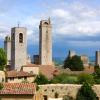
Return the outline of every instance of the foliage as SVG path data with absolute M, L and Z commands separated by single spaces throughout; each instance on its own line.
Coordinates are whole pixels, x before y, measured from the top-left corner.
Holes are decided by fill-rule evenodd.
M 84 70 L 83 62 L 82 62 L 80 57 L 76 55 L 72 57 L 69 57 L 69 56 L 65 59 L 64 64 L 63 68 L 64 66 L 64 68 L 68 68 L 72 70 L 73 71 L 80 71 Z
M 34 82 L 38 84 L 38 85 L 47 84 L 49 83 L 49 80 L 43 75 L 41 74 L 37 76 Z
M 64 96 L 63 99 L 64 100 L 74 100 L 73 97 L 68 96 Z
M 2 90 L 3 86 L 4 85 L 0 83 L 0 90 Z
M 94 79 L 93 75 L 89 74 L 80 74 L 78 77 L 78 83 L 83 84 L 85 82 L 90 83 L 88 84 L 93 84 L 94 83 Z
M 60 74 L 54 77 L 51 81 L 51 83 L 56 83 L 54 84 L 59 83 L 66 84 L 67 83 L 72 84 L 77 83 L 77 77 L 75 76 L 73 76 L 63 73 L 61 74 Z
M 96 96 L 97 98 L 96 94 L 92 89 L 91 85 L 90 85 L 86 82 L 85 82 L 78 92 L 76 98 L 76 100 L 97 100 L 97 99 Z
M 37 92 L 40 88 L 36 83 L 36 90 Z
M 95 75 L 94 73 L 95 77 L 96 78 L 100 78 L 100 68 L 99 68 L 95 70 Z
M 4 70 L 5 66 L 7 62 L 7 57 L 5 52 L 1 47 L 0 49 L 0 70 Z
M 100 84 L 100 68 L 96 68 L 95 71 L 94 76 L 95 82 L 96 84 Z
M 100 68 L 99 64 L 98 66 L 97 64 L 95 67 L 94 65 L 95 71 Z

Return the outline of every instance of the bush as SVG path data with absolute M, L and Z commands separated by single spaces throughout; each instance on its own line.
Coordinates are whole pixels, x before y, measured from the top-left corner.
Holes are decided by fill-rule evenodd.
M 37 76 L 34 82 L 38 84 L 38 85 L 47 84 L 49 83 L 48 79 L 43 75 L 41 74 Z
M 68 68 L 73 71 L 80 71 L 84 70 L 83 62 L 82 62 L 80 57 L 75 55 L 76 56 L 71 57 L 73 58 L 67 57 L 64 62 L 64 66 L 62 67 L 67 68 Z
M 56 83 L 54 84 L 58 83 L 67 84 L 68 83 L 69 84 L 73 84 L 77 83 L 77 77 L 76 76 L 72 76 L 64 73 L 61 74 L 56 76 L 51 80 L 51 83 Z
M 97 98 L 96 94 L 92 89 L 91 85 L 90 85 L 86 82 L 85 82 L 78 92 L 76 98 L 76 100 L 97 100 L 97 99 L 96 96 Z
M 78 77 L 78 83 L 83 84 L 85 82 L 89 83 L 90 84 L 94 84 L 94 79 L 93 75 L 89 74 L 80 74 Z

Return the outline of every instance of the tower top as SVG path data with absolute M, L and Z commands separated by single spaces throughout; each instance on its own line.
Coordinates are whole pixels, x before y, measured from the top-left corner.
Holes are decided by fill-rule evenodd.
M 50 17 L 46 20 L 41 20 L 40 23 L 40 27 L 42 25 L 47 26 L 51 26 L 51 21 Z

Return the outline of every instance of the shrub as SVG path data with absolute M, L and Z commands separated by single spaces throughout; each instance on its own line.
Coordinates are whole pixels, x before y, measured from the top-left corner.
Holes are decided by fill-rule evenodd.
M 85 82 L 78 92 L 76 98 L 76 100 L 97 100 L 97 98 L 96 94 L 92 89 L 91 85 L 86 82 Z
M 83 84 L 85 82 L 89 83 L 90 84 L 94 84 L 94 79 L 93 75 L 89 74 L 80 74 L 78 77 L 78 83 Z

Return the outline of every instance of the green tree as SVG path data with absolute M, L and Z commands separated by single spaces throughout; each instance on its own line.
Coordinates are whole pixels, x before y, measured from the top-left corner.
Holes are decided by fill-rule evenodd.
M 95 81 L 96 84 L 100 84 L 100 68 L 96 68 L 95 71 L 94 75 L 93 73 Z
M 0 70 L 4 70 L 5 67 L 7 63 L 7 57 L 5 52 L 1 47 L 0 49 Z
M 34 82 L 38 84 L 38 85 L 47 84 L 49 83 L 49 80 L 43 75 L 41 74 L 37 76 Z
M 72 58 L 68 57 L 66 58 L 64 62 L 64 66 L 62 67 L 67 68 L 68 68 L 72 70 L 73 71 L 80 71 L 84 70 L 83 62 L 81 60 L 80 56 L 74 55 L 76 56 L 70 57 Z
M 92 89 L 91 85 L 86 82 L 85 82 L 78 92 L 76 98 L 76 100 L 97 100 L 97 98 L 96 94 Z
M 80 74 L 78 77 L 78 83 L 83 84 L 85 82 L 86 82 L 92 85 L 94 84 L 94 79 L 93 75 L 89 74 Z

